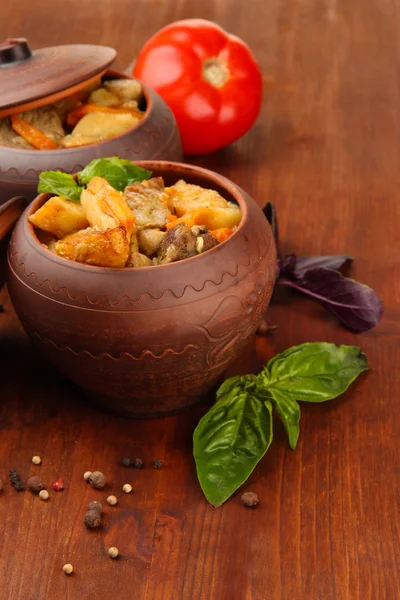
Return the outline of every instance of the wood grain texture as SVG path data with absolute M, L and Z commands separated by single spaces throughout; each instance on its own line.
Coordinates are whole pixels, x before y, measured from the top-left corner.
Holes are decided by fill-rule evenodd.
M 278 327 L 266 338 L 255 339 L 243 357 L 228 373 L 257 371 L 269 357 L 291 345 L 314 340 L 359 344 L 368 356 L 372 368 L 339 400 L 322 406 L 303 406 L 300 443 L 296 452 L 291 451 L 278 425 L 272 447 L 244 488 L 259 494 L 260 503 L 256 510 L 245 510 L 236 496 L 220 509 L 209 509 L 198 486 L 191 454 L 191 434 L 203 408 L 169 419 L 148 422 L 126 421 L 101 414 L 85 404 L 78 390 L 36 358 L 11 309 L 5 289 L 0 296 L 7 312 L 0 314 L 0 477 L 6 481 L 9 468 L 17 468 L 25 478 L 39 472 L 48 485 L 60 475 L 66 488 L 45 503 L 27 492 L 17 493 L 6 483 L 0 498 L 0 600 L 309 600 L 397 600 L 400 596 L 400 452 L 398 442 L 400 420 L 400 204 L 398 200 L 400 155 L 399 14 L 396 0 L 215 0 L 171 2 L 167 0 L 82 0 L 21 2 L 2 6 L 0 40 L 8 35 L 26 35 L 33 48 L 64 43 L 97 43 L 116 47 L 119 67 L 126 68 L 147 38 L 161 26 L 176 19 L 196 16 L 213 19 L 250 43 L 263 68 L 265 87 L 263 110 L 256 126 L 239 142 L 217 154 L 195 161 L 232 178 L 261 203 L 269 199 L 277 204 L 283 248 L 300 254 L 348 252 L 356 257 L 352 275 L 374 287 L 385 301 L 385 316 L 379 328 L 359 337 L 344 330 L 311 301 L 280 291 L 267 316 Z M 119 497 L 119 505 L 106 509 L 103 530 L 90 532 L 83 527 L 83 517 L 87 501 L 105 498 L 111 491 Z M 128 471 L 118 464 L 123 455 L 143 457 L 147 465 L 156 457 L 166 461 L 163 470 Z M 105 491 L 94 492 L 82 480 L 84 470 L 102 469 L 111 481 Z M 111 544 L 119 547 L 121 558 L 113 562 L 105 554 Z M 60 569 L 68 561 L 76 567 L 73 575 L 67 578 Z M 33 454 L 42 455 L 43 465 L 37 468 L 29 462 Z M 129 497 L 119 490 L 129 480 L 135 490 Z

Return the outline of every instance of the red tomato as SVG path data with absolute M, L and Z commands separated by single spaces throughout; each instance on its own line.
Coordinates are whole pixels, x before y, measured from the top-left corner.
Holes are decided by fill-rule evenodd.
M 237 37 L 230 34 L 214 23 L 201 19 L 189 19 L 176 22 L 165 27 L 153 36 L 144 46 L 138 57 L 133 70 L 133 75 L 155 90 L 166 102 L 174 112 L 180 131 L 185 153 L 193 155 L 201 155 L 212 152 L 233 142 L 246 133 L 254 122 L 260 110 L 262 94 L 262 77 L 260 69 L 249 47 Z

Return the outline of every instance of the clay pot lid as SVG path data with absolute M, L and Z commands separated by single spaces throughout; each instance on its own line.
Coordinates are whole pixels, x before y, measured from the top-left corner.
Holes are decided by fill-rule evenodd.
M 32 51 L 26 38 L 11 38 L 0 44 L 0 87 L 2 91 L 0 97 L 0 118 L 18 112 L 22 112 L 57 101 L 88 85 L 103 74 L 115 59 L 116 51 L 111 47 L 92 45 L 61 45 Z

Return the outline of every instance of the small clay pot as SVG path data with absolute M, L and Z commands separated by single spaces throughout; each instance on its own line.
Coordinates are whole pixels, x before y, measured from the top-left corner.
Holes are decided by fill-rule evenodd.
M 82 265 L 59 257 L 40 244 L 28 219 L 51 195 L 39 195 L 25 211 L 14 230 L 8 253 L 9 267 L 8 288 L 13 305 L 24 327 L 45 357 L 72 380 L 86 391 L 95 403 L 108 411 L 130 417 L 148 417 L 168 414 L 192 405 L 213 388 L 224 371 L 243 349 L 258 327 L 270 300 L 277 272 L 276 250 L 270 227 L 259 206 L 243 190 L 227 179 L 215 173 L 195 166 L 161 161 L 143 161 L 140 165 L 153 171 L 154 176 L 162 176 L 168 186 L 182 178 L 188 182 L 215 189 L 226 198 L 239 204 L 243 215 L 238 229 L 229 239 L 203 254 L 175 263 L 138 269 L 113 269 Z

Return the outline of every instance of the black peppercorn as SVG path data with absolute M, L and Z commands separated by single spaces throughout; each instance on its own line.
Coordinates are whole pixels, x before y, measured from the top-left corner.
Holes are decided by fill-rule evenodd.
M 141 469 L 143 466 L 143 460 L 139 458 L 136 458 L 133 463 L 135 469 Z
M 103 508 L 102 504 L 98 501 L 93 501 L 88 504 L 87 509 L 88 511 L 95 510 L 100 514 L 103 512 Z
M 128 468 L 131 467 L 132 464 L 130 458 L 123 458 L 121 461 L 121 463 L 123 466 Z
M 11 483 L 14 487 L 16 491 L 21 491 L 24 489 L 22 483 L 20 475 L 14 470 L 10 470 L 9 474 L 9 478 Z
M 5 311 L 4 305 L 0 304 L 0 313 L 6 312 Z
M 160 469 L 163 465 L 163 464 L 162 460 L 158 459 L 157 459 L 155 460 L 154 460 L 152 464 L 153 464 L 153 468 L 158 469 Z
M 241 499 L 242 503 L 247 507 L 253 507 L 257 505 L 258 503 L 258 495 L 252 492 L 246 492 L 242 494 Z
M 97 510 L 88 510 L 85 515 L 84 520 L 86 527 L 91 528 L 96 528 L 100 526 L 101 522 L 101 513 Z
M 43 488 L 44 487 L 42 482 L 39 476 L 33 476 L 28 479 L 27 484 L 27 485 L 32 492 L 39 493 Z

